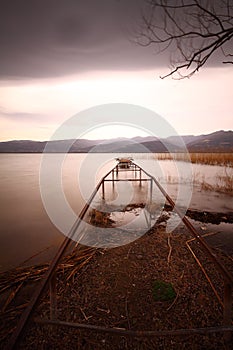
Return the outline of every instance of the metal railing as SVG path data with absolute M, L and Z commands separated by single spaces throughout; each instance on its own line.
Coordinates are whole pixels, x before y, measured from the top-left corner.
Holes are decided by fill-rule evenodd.
M 131 161 L 129 169 L 120 169 L 118 164 L 112 169 L 100 180 L 89 199 L 83 208 L 78 218 L 72 227 L 68 235 L 62 243 L 44 276 L 31 299 L 27 307 L 22 314 L 17 326 L 11 337 L 8 345 L 8 349 L 14 349 L 22 334 L 31 316 L 43 293 L 49 285 L 50 293 L 50 320 L 36 320 L 36 322 L 53 325 L 71 327 L 82 329 L 93 330 L 101 332 L 118 334 L 121 335 L 138 337 L 143 336 L 156 336 L 194 334 L 204 334 L 220 332 L 225 334 L 226 343 L 229 343 L 231 335 L 233 331 L 232 322 L 232 297 L 233 279 L 231 275 L 228 271 L 215 255 L 204 239 L 200 236 L 191 223 L 182 213 L 170 196 L 166 192 L 154 176 L 150 174 L 135 163 Z M 72 240 L 72 238 L 76 233 L 90 206 L 98 191 L 102 188 L 102 198 L 105 199 L 105 182 L 111 181 L 114 187 L 114 182 L 121 181 L 138 181 L 140 187 L 144 181 L 150 181 L 150 195 L 152 199 L 153 182 L 165 197 L 168 202 L 179 216 L 187 228 L 199 243 L 202 249 L 213 263 L 220 273 L 223 279 L 224 285 L 224 294 L 222 303 L 223 309 L 223 326 L 219 327 L 211 327 L 191 329 L 181 329 L 161 331 L 143 331 L 121 330 L 113 328 L 105 328 L 94 325 L 74 323 L 61 321 L 57 320 L 56 299 L 56 268 L 58 264 Z M 119 179 L 118 175 L 120 171 L 131 171 L 135 174 L 134 178 L 123 179 Z M 107 178 L 111 173 L 112 179 Z M 147 178 L 142 178 L 143 173 Z M 139 177 L 135 175 L 139 173 Z

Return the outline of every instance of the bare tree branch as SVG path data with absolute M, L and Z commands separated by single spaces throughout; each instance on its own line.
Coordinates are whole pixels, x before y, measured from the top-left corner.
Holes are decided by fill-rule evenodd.
M 233 37 L 233 0 L 148 0 L 146 10 L 142 18 L 143 23 L 141 27 L 138 41 L 140 45 L 147 46 L 159 46 L 160 52 L 166 51 L 170 51 L 171 71 L 163 77 L 174 76 L 178 74 L 178 78 L 190 77 L 206 64 L 215 53 L 221 54 L 225 57 L 229 57 L 233 55 L 226 43 L 231 41 Z M 230 64 L 233 60 L 220 60 L 225 64 Z

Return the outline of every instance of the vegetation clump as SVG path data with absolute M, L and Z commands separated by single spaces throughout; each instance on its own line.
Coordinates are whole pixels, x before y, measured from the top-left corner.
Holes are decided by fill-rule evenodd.
M 152 292 L 155 301 L 170 301 L 176 298 L 176 293 L 171 283 L 159 280 L 157 280 L 153 282 Z
M 194 152 L 186 153 L 178 152 L 176 153 L 160 153 L 155 155 L 156 159 L 161 160 L 168 160 L 185 161 L 190 162 L 195 164 L 214 165 L 224 166 L 233 168 L 233 153 L 231 152 L 226 153 L 218 152 L 208 152 L 210 153 L 202 152 Z

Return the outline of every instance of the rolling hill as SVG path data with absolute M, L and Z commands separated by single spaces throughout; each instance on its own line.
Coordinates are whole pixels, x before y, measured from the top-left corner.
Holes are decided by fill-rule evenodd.
M 168 152 L 180 152 L 184 151 L 183 145 L 180 142 L 180 138 L 176 136 L 171 136 L 164 139 L 159 139 L 153 136 L 143 137 L 138 136 L 130 139 L 126 138 L 117 138 L 109 140 L 90 140 L 86 139 L 72 140 L 44 141 L 18 140 L 4 142 L 0 142 L 0 153 L 42 153 L 47 145 L 51 153 L 67 152 L 72 153 L 85 153 L 89 152 L 98 153 L 140 153 L 151 152 L 155 153 Z M 189 152 L 233 152 L 233 131 L 225 131 L 221 130 L 210 134 L 194 136 L 195 135 L 187 135 L 181 136 Z

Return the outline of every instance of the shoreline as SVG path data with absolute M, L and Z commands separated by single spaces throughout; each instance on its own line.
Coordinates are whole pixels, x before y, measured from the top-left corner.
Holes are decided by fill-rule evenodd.
M 188 209 L 185 215 L 192 219 L 194 224 L 202 223 L 208 225 L 209 224 L 218 225 L 222 223 L 233 224 L 233 212 L 217 212 L 203 211 L 195 209 Z M 57 248 L 51 244 L 38 252 L 35 252 L 32 256 L 28 256 L 23 262 L 18 265 L 14 265 L 4 266 L 0 272 L 0 274 L 19 268 L 28 267 L 41 264 L 47 264 L 52 259 L 56 252 L 59 246 L 59 244 Z M 162 214 L 158 221 L 156 225 L 166 225 L 170 217 L 165 215 L 166 213 L 170 214 L 172 212 L 172 208 L 169 204 L 165 204 Z M 130 212 L 136 208 L 142 208 L 145 206 L 141 203 L 137 204 L 131 205 L 130 210 L 128 205 L 125 209 L 125 211 Z M 215 242 L 219 243 L 219 239 L 212 238 L 212 246 Z M 29 263 L 28 262 L 33 260 L 33 264 L 25 264 L 25 262 Z M 110 228 L 113 221 L 109 220 Z M 216 234 L 221 234 L 221 232 L 216 232 Z M 233 236 L 232 239 L 233 242 Z M 42 255 L 45 254 L 45 256 Z
M 210 286 L 184 243 L 190 239 L 190 235 L 180 234 L 179 230 L 170 235 L 170 249 L 168 243 L 168 235 L 162 227 L 152 229 L 138 240 L 127 245 L 112 249 L 96 249 L 79 246 L 77 252 L 63 258 L 58 270 L 58 316 L 60 320 L 110 327 L 117 327 L 134 330 L 160 330 L 195 327 L 217 326 L 221 324 L 222 316 L 221 308 Z M 102 349 L 104 340 L 105 349 L 119 349 L 122 338 L 86 331 L 76 331 L 76 338 L 72 329 L 61 328 L 61 339 L 56 327 L 49 328 L 49 332 L 42 326 L 31 322 L 27 328 L 25 337 L 18 348 L 25 349 L 38 348 L 42 343 L 50 348 L 63 349 L 72 349 L 79 344 L 80 348 L 87 349 L 95 344 L 94 349 Z M 36 267 L 27 268 L 16 271 L 11 280 L 11 288 L 5 291 L 5 299 L 2 303 L 4 311 L 1 317 L 3 326 L 1 330 L 5 335 L 9 332 L 4 341 L 3 345 L 7 343 L 11 331 L 48 265 L 40 265 Z M 179 349 L 182 343 L 185 349 L 190 349 L 194 346 L 202 345 L 209 350 L 215 341 L 217 346 L 223 347 L 223 338 L 218 334 L 209 336 L 170 337 L 161 339 L 146 339 L 144 344 L 166 344 L 171 349 Z M 177 300 L 163 302 L 153 300 L 152 287 L 152 282 L 159 279 L 172 283 L 177 295 Z M 197 244 L 193 241 L 192 246 L 204 265 L 208 267 L 217 289 L 221 294 L 221 284 L 217 273 L 213 267 L 209 266 L 205 254 L 201 252 Z M 35 313 L 36 317 L 48 318 L 49 314 L 49 308 L 48 297 L 44 296 Z M 138 343 L 137 339 L 125 340 L 129 349 L 135 349 Z M 232 266 L 232 260 L 216 251 L 228 268 Z M 9 301 L 9 296 L 14 294 L 13 299 Z

